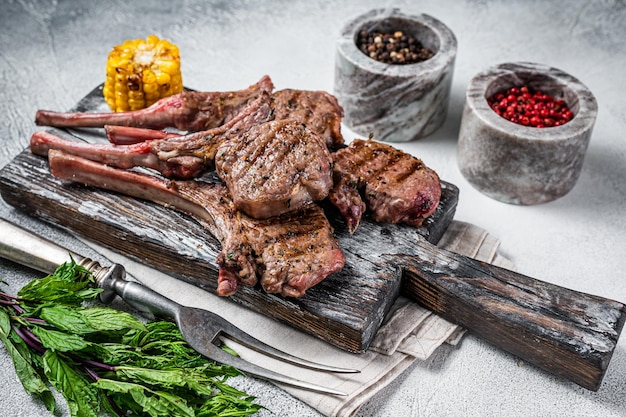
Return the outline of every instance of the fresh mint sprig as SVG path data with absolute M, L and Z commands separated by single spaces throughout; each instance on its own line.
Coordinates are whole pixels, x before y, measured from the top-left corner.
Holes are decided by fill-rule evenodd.
M 56 404 L 51 387 L 63 394 L 72 417 L 97 417 L 103 410 L 112 415 L 186 417 L 249 416 L 257 413 L 262 407 L 254 402 L 255 398 L 228 385 L 227 379 L 241 374 L 236 368 L 216 363 L 199 354 L 188 345 L 174 324 L 166 321 L 142 322 L 130 314 L 107 307 L 98 306 L 94 300 L 102 290 L 94 287 L 93 276 L 84 268 L 72 261 L 60 266 L 53 274 L 31 281 L 14 296 L 0 292 L 0 339 L 14 362 L 16 373 L 26 391 L 39 398 L 50 412 L 54 412 Z

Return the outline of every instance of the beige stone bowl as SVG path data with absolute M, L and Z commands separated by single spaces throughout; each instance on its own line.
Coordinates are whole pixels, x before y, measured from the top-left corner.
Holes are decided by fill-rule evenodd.
M 457 152 L 458 165 L 465 178 L 477 189 L 489 197 L 511 204 L 526 205 L 545 203 L 564 196 L 573 188 L 579 177 L 597 115 L 597 102 L 590 90 L 574 77 L 558 69 L 539 64 L 522 62 L 500 64 L 477 74 L 471 81 L 466 92 L 466 100 L 460 128 Z M 515 86 L 527 85 L 532 89 L 539 90 L 565 102 L 574 115 L 573 119 L 561 126 L 541 128 L 520 125 L 506 120 L 489 107 L 487 99 L 494 94 Z

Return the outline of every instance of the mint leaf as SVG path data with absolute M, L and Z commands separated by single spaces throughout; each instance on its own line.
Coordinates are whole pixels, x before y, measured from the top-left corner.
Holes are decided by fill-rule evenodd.
M 3 310 L 5 309 L 0 309 L 0 334 L 2 334 L 6 337 L 7 337 L 11 330 L 11 324 L 9 315 Z
M 146 383 L 150 385 L 156 385 L 165 388 L 171 388 L 185 385 L 185 379 L 183 373 L 187 370 L 177 369 L 159 370 L 131 367 L 116 367 L 116 374 L 123 379 L 141 383 Z
M 253 403 L 255 398 L 251 396 L 245 396 L 240 398 L 221 394 L 213 396 L 206 401 L 200 408 L 196 409 L 196 417 L 214 417 L 218 416 L 225 417 L 241 417 L 255 414 L 264 407 Z
M 33 366 L 32 362 L 28 349 L 22 340 L 9 337 L 11 328 L 10 317 L 4 310 L 0 309 L 0 339 L 6 348 L 13 361 L 16 373 L 25 390 L 30 393 L 37 395 L 42 400 L 49 411 L 53 412 L 55 408 L 55 400 L 52 394 Z
M 92 385 L 69 364 L 58 355 L 55 351 L 47 350 L 44 355 L 43 360 L 45 375 L 58 391 L 62 393 L 67 402 L 72 417 L 98 417 L 99 405 L 97 392 Z
M 132 329 L 143 329 L 144 325 L 136 318 L 128 313 L 104 307 L 78 308 L 64 305 L 54 305 L 42 308 L 40 314 L 41 318 L 60 329 L 65 331 L 83 335 L 100 332 L 115 331 L 126 331 Z
M 137 383 L 146 384 L 152 386 L 157 386 L 163 389 L 172 390 L 179 388 L 187 388 L 192 390 L 196 395 L 200 395 L 210 396 L 216 393 L 214 380 L 207 376 L 205 372 L 207 368 L 206 366 L 195 369 L 193 368 L 181 368 L 159 369 L 159 370 L 135 367 L 116 367 L 116 375 L 122 380 L 131 381 Z M 237 394 L 242 395 L 239 391 Z
M 89 334 L 95 332 L 94 328 L 88 324 L 83 314 L 81 314 L 77 308 L 64 305 L 55 305 L 42 308 L 39 316 L 50 324 L 62 330 L 75 333 L 81 335 Z
M 86 356 L 88 355 L 97 358 L 104 363 L 117 365 L 129 362 L 134 363 L 140 361 L 144 356 L 140 349 L 119 343 L 90 343 L 81 353 L 81 355 Z
M 58 268 L 55 273 L 40 279 L 33 280 L 26 285 L 18 292 L 18 296 L 24 300 L 40 302 L 51 301 L 69 304 L 78 304 L 86 300 L 92 300 L 103 290 L 92 287 L 93 279 L 88 271 L 83 267 L 73 262 L 65 263 Z
M 51 349 L 62 352 L 69 352 L 83 349 L 87 346 L 87 342 L 80 336 L 59 331 L 45 329 L 37 326 L 32 328 L 31 331 L 38 337 L 45 348 Z
M 108 379 L 101 378 L 92 385 L 107 391 L 119 393 L 130 394 L 135 403 L 140 406 L 142 411 L 153 417 L 171 416 L 190 417 L 196 417 L 193 409 L 187 405 L 186 401 L 177 395 L 165 392 L 152 390 L 139 384 Z
M 99 331 L 127 331 L 132 329 L 137 330 L 142 330 L 146 327 L 139 320 L 130 314 L 122 311 L 106 308 L 90 307 L 92 308 L 84 308 L 80 310 L 81 314 L 85 317 L 87 323 L 95 329 Z

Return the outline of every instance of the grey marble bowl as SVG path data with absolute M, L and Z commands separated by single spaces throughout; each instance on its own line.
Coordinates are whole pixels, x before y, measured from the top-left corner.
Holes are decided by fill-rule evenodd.
M 477 189 L 489 197 L 511 204 L 530 205 L 549 202 L 565 195 L 572 189 L 578 180 L 597 114 L 597 102 L 590 90 L 574 77 L 558 69 L 540 64 L 520 62 L 499 64 L 478 74 L 471 80 L 466 92 L 466 99 L 460 128 L 457 152 L 458 165 L 465 178 Z M 490 108 L 487 102 L 488 98 L 511 87 L 527 85 L 532 89 L 539 90 L 565 102 L 574 115 L 573 119 L 561 126 L 541 128 L 520 125 L 506 120 Z
M 368 12 L 348 22 L 343 29 L 336 45 L 334 93 L 344 110 L 344 123 L 354 132 L 367 137 L 372 135 L 374 139 L 389 142 L 404 142 L 414 140 L 430 134 L 442 125 L 446 117 L 457 47 L 456 38 L 449 28 L 433 17 L 423 14 L 415 16 L 403 14 L 397 9 L 376 9 Z M 359 50 L 356 44 L 358 33 L 362 30 L 402 31 L 413 36 L 436 54 L 432 58 L 419 63 L 403 65 L 387 64 L 374 60 Z

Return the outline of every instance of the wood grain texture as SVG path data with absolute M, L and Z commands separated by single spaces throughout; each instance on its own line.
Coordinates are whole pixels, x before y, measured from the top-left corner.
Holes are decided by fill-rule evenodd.
M 206 290 L 215 293 L 217 277 L 216 257 L 220 250 L 219 242 L 193 219 L 185 215 L 153 203 L 56 179 L 50 173 L 46 159 L 32 154 L 26 150 L 0 171 L 0 192 L 5 201 L 28 214 L 68 229 L 77 234 Z M 383 319 L 400 291 L 401 274 L 398 266 L 381 261 L 383 253 L 413 253 L 416 240 L 425 238 L 432 242 L 437 242 L 453 218 L 458 198 L 458 190 L 454 185 L 444 183 L 442 201 L 436 214 L 420 228 L 398 225 L 383 225 L 364 221 L 355 235 L 350 235 L 338 213 L 330 207 L 324 207 L 346 257 L 346 266 L 310 290 L 301 299 L 289 299 L 265 293 L 257 288 L 243 287 L 230 299 L 249 308 L 314 335 L 334 345 L 352 352 L 361 352 L 367 349 Z
M 393 256 L 388 259 L 391 263 L 403 265 L 405 273 L 402 289 L 403 294 L 410 296 L 427 308 L 447 319 L 464 327 L 480 337 L 526 361 L 555 375 L 566 378 L 594 392 L 599 389 L 616 346 L 626 318 L 625 304 L 604 298 L 575 291 L 528 277 L 521 274 L 437 248 L 425 242 L 420 242 L 417 256 Z

